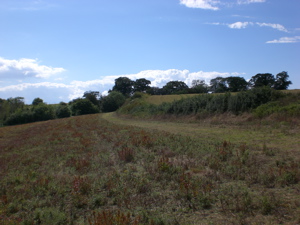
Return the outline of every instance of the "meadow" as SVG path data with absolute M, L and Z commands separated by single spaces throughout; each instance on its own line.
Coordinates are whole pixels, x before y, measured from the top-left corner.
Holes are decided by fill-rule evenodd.
M 49 121 L 0 128 L 0 223 L 5 225 L 20 224 L 96 224 L 100 225 L 117 224 L 276 224 L 300 224 L 300 152 L 299 125 L 294 122 L 263 123 L 262 121 L 225 124 L 221 120 L 213 119 L 209 122 L 200 121 L 191 123 L 187 121 L 173 122 L 118 118 L 115 114 L 93 114 Z

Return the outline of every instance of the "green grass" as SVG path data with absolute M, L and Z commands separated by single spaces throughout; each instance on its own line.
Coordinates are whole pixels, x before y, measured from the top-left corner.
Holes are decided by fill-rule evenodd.
M 163 104 L 161 103 L 171 102 L 182 99 L 183 98 L 191 97 L 199 95 L 200 94 L 183 94 L 179 95 L 152 95 L 148 97 L 146 101 L 151 104 L 158 105 Z
M 159 105 L 163 103 L 167 103 L 182 99 L 182 98 L 193 97 L 202 94 L 182 94 L 180 95 L 152 95 L 147 97 L 146 100 L 148 103 L 156 105 Z M 282 91 L 285 93 L 294 94 L 298 94 L 300 93 L 300 89 L 296 89 L 292 90 L 288 90 Z M 234 95 L 237 93 L 231 93 Z
M 0 224 L 296 224 L 300 222 L 300 201 L 299 197 L 300 165 L 298 127 L 288 124 L 266 125 L 251 123 L 244 124 L 204 123 L 194 123 L 132 120 L 116 117 L 112 114 L 95 114 L 64 119 L 0 128 Z

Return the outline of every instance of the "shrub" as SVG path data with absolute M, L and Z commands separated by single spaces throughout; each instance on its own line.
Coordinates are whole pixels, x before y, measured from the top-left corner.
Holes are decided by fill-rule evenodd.
M 72 114 L 76 116 L 80 115 L 91 114 L 98 113 L 100 112 L 98 108 L 90 101 L 87 99 L 78 99 L 71 103 L 71 106 Z
M 102 105 L 102 111 L 105 112 L 110 112 L 115 111 L 121 107 L 125 102 L 126 98 L 122 93 L 115 91 L 111 92 L 110 93 L 108 96 L 103 97 L 101 101 Z
M 55 119 L 55 115 L 54 108 L 55 107 L 41 103 L 40 104 L 36 106 L 32 109 L 33 111 L 34 122 L 35 121 L 43 121 L 48 120 Z
M 68 105 L 66 104 L 61 104 L 57 107 L 56 112 L 57 119 L 58 118 L 63 118 L 70 117 L 72 113 Z
M 34 122 L 34 114 L 33 112 L 29 110 L 24 110 L 26 111 L 19 111 L 11 115 L 4 121 L 4 125 L 14 125 L 23 124 L 27 123 Z

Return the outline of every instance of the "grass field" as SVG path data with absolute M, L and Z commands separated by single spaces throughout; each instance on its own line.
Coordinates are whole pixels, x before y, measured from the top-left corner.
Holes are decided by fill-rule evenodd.
M 233 124 L 217 122 L 206 123 L 202 122 L 197 123 L 133 120 L 116 117 L 114 114 L 94 114 L 57 120 L 0 128 L 0 224 L 295 224 L 300 223 L 300 142 L 298 125 L 284 122 L 275 124 L 263 123 L 253 123 Z
M 200 94 L 181 94 L 179 95 L 152 95 L 148 97 L 146 101 L 151 104 L 158 105 L 159 105 L 166 102 L 171 102 L 182 99 L 183 98 L 192 97 Z M 300 93 L 300 89 L 297 89 L 293 90 L 286 90 L 282 92 L 296 94 Z M 234 94 L 236 93 L 231 93 Z

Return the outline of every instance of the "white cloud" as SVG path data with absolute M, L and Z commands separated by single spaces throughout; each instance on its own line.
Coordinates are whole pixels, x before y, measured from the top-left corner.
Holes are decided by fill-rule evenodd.
M 267 23 L 255 22 L 242 22 L 238 21 L 240 22 L 230 23 L 232 24 L 225 23 L 221 23 L 217 22 L 213 23 L 208 23 L 206 24 L 217 25 L 225 25 L 232 29 L 240 29 L 245 28 L 251 25 L 252 26 L 256 25 L 260 27 L 270 27 L 279 31 L 285 32 L 289 32 L 288 31 L 283 25 L 279 24 Z
M 231 7 L 234 5 L 248 4 L 255 3 L 263 3 L 267 1 L 265 0 L 237 0 L 234 2 L 230 1 L 226 1 L 222 0 L 223 1 L 213 0 L 180 0 L 180 4 L 184 5 L 187 7 L 192 8 L 196 8 L 212 10 L 218 10 L 223 6 Z
M 51 76 L 65 71 L 65 69 L 63 68 L 55 68 L 48 66 L 43 65 L 39 65 L 39 62 L 35 59 L 30 59 L 24 58 L 17 60 L 11 60 L 0 57 L 0 77 L 3 78 L 16 79 L 29 77 L 44 78 L 48 78 Z
M 236 23 L 228 24 L 228 26 L 229 28 L 234 29 L 240 29 L 245 28 L 249 25 L 253 25 L 253 23 L 251 22 L 234 22 Z
M 271 28 L 279 30 L 279 31 L 288 32 L 288 31 L 284 26 L 280 24 L 264 23 L 255 23 L 261 27 L 267 26 L 265 27 L 271 27 Z
M 221 2 L 217 1 L 211 0 L 180 0 L 180 4 L 187 6 L 185 7 L 193 8 L 197 8 L 213 10 L 217 10 L 219 9 L 216 5 Z
M 43 82 L 37 83 L 24 83 L 2 87 L 0 87 L 0 94 L 1 98 L 5 98 L 21 96 L 25 98 L 26 103 L 30 104 L 34 98 L 39 97 L 48 103 L 57 103 L 61 101 L 67 102 L 78 97 L 82 97 L 85 91 L 99 91 L 103 94 L 107 94 L 107 91 L 113 87 L 115 79 L 122 77 L 127 77 L 133 80 L 144 78 L 151 81 L 151 86 L 160 87 L 164 86 L 168 81 L 177 81 L 177 80 L 185 82 L 187 85 L 191 85 L 192 80 L 205 80 L 207 84 L 213 78 L 220 76 L 234 76 L 241 75 L 241 73 L 225 73 L 213 71 L 209 72 L 200 71 L 196 72 L 191 72 L 188 70 L 168 69 L 170 70 L 146 70 L 135 74 L 131 74 L 108 76 L 102 77 L 101 79 L 85 81 L 73 81 L 68 84 L 60 83 Z
M 237 3 L 240 4 L 244 4 L 259 3 L 263 3 L 267 1 L 265 0 L 238 0 Z
M 277 39 L 270 41 L 265 42 L 267 43 L 295 43 L 300 42 L 300 36 L 297 36 L 293 37 L 283 37 L 279 39 Z

